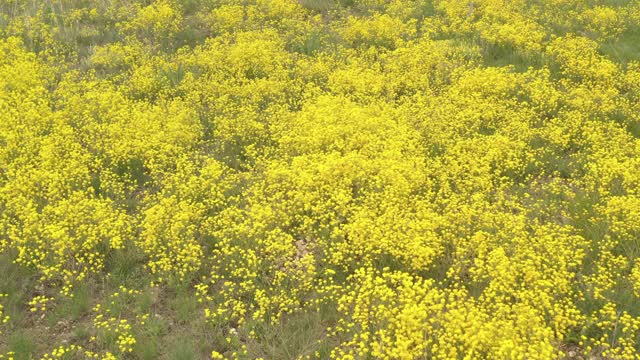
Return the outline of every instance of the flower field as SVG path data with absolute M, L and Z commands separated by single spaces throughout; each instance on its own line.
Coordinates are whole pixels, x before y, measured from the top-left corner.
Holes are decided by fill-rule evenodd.
M 629 0 L 0 0 L 0 359 L 169 359 L 640 359 L 640 1 Z

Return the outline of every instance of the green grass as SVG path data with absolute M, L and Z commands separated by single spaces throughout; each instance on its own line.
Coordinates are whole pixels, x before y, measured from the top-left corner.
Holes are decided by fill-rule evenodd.
M 35 354 L 37 350 L 36 345 L 34 339 L 34 335 L 27 330 L 21 330 L 16 332 L 15 332 L 9 337 L 8 341 L 9 345 L 8 347 L 9 351 L 13 351 L 15 354 L 15 360 L 25 360 L 32 359 Z
M 196 298 L 190 293 L 181 291 L 174 296 L 169 300 L 172 313 L 175 314 L 176 319 L 179 323 L 183 324 L 187 324 L 193 321 L 198 317 L 201 317 L 203 313 L 202 311 L 198 311 L 199 305 Z
M 86 324 L 81 324 L 74 329 L 72 335 L 72 339 L 74 343 L 87 343 L 90 339 L 91 335 L 91 331 L 88 325 Z
M 334 344 L 326 341 L 326 328 L 340 317 L 333 306 L 322 306 L 318 312 L 305 312 L 286 315 L 277 323 L 272 325 L 256 324 L 255 331 L 258 339 L 248 341 L 248 350 L 251 358 L 262 357 L 266 359 L 296 359 L 302 356 L 311 355 L 314 359 L 316 351 L 322 358 L 327 358 Z
M 530 67 L 539 68 L 547 64 L 548 60 L 540 53 L 525 53 L 511 46 L 500 44 L 489 43 L 484 41 L 480 41 L 479 44 L 482 50 L 483 54 L 482 58 L 485 66 L 498 67 L 513 66 L 516 71 L 521 72 L 527 71 Z
M 175 339 L 171 346 L 173 350 L 169 353 L 168 360 L 195 360 L 200 358 L 196 347 L 191 338 L 184 338 L 180 337 Z
M 640 61 L 640 29 L 636 27 L 633 27 L 624 32 L 616 39 L 602 44 L 600 50 L 607 56 L 614 61 L 620 64 L 625 65 L 632 61 Z
M 161 345 L 163 342 L 163 337 L 167 334 L 168 326 L 167 322 L 163 319 L 156 316 L 152 316 L 146 321 L 145 325 L 136 332 L 136 336 L 137 342 L 134 347 L 134 355 L 140 359 L 157 359 L 161 353 Z
M 300 4 L 305 8 L 317 12 L 325 12 L 334 8 L 338 4 L 333 0 L 299 0 Z
M 148 339 L 144 339 L 138 340 L 134 347 L 134 354 L 136 358 L 144 360 L 154 360 L 159 358 L 160 354 L 159 344 L 158 346 L 157 340 L 153 339 Z
M 5 307 L 6 314 L 10 316 L 12 324 L 21 324 L 25 318 L 26 303 L 31 299 L 33 290 L 36 288 L 36 279 L 34 273 L 27 268 L 14 263 L 10 260 L 15 256 L 10 252 L 0 254 L 0 282 L 0 293 L 8 295 L 8 298 L 4 299 L 3 303 Z M 2 341 L 0 338 L 0 345 Z
M 139 252 L 133 251 L 116 250 L 109 253 L 105 263 L 106 273 L 109 274 L 107 281 L 114 289 L 122 285 L 131 289 L 139 289 L 143 288 L 150 283 L 150 279 L 144 268 L 144 255 Z M 134 246 L 128 246 L 127 249 L 134 249 Z
M 60 297 L 60 304 L 55 307 L 52 318 L 56 320 L 61 319 L 65 319 L 74 321 L 88 315 L 92 307 L 92 289 L 86 284 L 81 284 L 74 289 L 72 297 Z

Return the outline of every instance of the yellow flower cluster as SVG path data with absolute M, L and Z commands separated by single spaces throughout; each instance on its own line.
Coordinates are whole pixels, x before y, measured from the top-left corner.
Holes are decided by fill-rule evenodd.
M 2 335 L 2 329 L 4 325 L 8 323 L 10 319 L 10 316 L 5 314 L 4 306 L 2 303 L 2 299 L 7 297 L 9 295 L 5 294 L 0 294 L 0 335 Z
M 81 346 L 73 345 L 74 344 L 66 346 L 59 346 L 49 353 L 45 354 L 41 359 L 61 359 L 69 357 L 71 354 L 82 353 L 83 348 Z M 85 351 L 84 355 L 87 355 Z
M 131 353 L 133 350 L 132 346 L 136 344 L 136 340 L 132 333 L 132 327 L 126 319 L 119 319 L 118 317 L 110 316 L 106 316 L 102 313 L 100 313 L 100 303 L 94 309 L 96 315 L 93 320 L 93 325 L 97 330 L 102 332 L 104 337 L 115 337 L 118 348 L 121 354 Z M 105 312 L 109 315 L 109 309 Z
M 603 335 L 591 345 L 587 346 L 587 350 L 597 349 L 604 358 L 624 359 L 636 359 L 638 355 L 638 337 L 640 334 L 640 320 L 625 311 L 617 310 L 615 304 L 608 303 L 597 314 L 595 322 L 596 326 L 603 331 Z
M 640 5 L 635 1 L 527 0 L 391 0 L 227 0 L 89 1 L 70 0 L 61 2 L 0 1 L 0 266 L 15 270 L 29 287 L 26 298 L 0 281 L 0 330 L 13 333 L 21 320 L 2 305 L 8 299 L 41 316 L 74 300 L 93 312 L 89 325 L 91 340 L 49 347 L 30 357 L 118 359 L 139 357 L 138 351 L 175 328 L 207 339 L 195 357 L 228 358 L 441 359 L 550 359 L 562 357 L 568 347 L 582 356 L 633 360 L 640 351 L 640 36 Z M 8 334 L 1 334 L 0 357 L 14 358 Z M 86 283 L 90 299 L 76 299 Z M 186 293 L 184 303 L 163 298 Z
M 10 351 L 5 354 L 1 354 L 0 352 L 0 359 L 13 360 L 15 360 L 15 352 L 11 351 Z
M 30 307 L 30 311 L 33 312 L 45 312 L 47 308 L 47 304 L 54 299 L 41 295 L 39 295 L 30 300 L 28 304 Z

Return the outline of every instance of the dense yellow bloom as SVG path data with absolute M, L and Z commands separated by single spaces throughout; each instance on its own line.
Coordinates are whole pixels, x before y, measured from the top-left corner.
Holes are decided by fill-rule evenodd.
M 424 0 L 237 0 L 79 1 L 45 2 L 12 0 L 0 2 L 0 268 L 13 270 L 21 278 L 0 283 L 0 356 L 17 359 L 22 326 L 40 328 L 60 314 L 74 311 L 74 342 L 41 345 L 24 357 L 112 359 L 163 356 L 143 352 L 163 338 L 179 335 L 207 338 L 192 357 L 230 358 L 443 359 L 561 359 L 567 347 L 585 358 L 635 359 L 640 351 L 640 66 L 638 43 L 640 5 L 635 1 L 540 0 Z M 62 320 L 49 331 L 70 331 Z

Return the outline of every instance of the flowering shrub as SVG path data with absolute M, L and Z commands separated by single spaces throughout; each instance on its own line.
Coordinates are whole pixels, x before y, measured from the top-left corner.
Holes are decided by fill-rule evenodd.
M 535 1 L 278 0 L 38 1 L 0 1 L 0 272 L 10 274 L 0 280 L 0 358 L 136 358 L 543 359 L 565 357 L 636 359 L 640 350 L 640 68 L 638 32 L 640 6 L 634 1 L 539 0 Z

